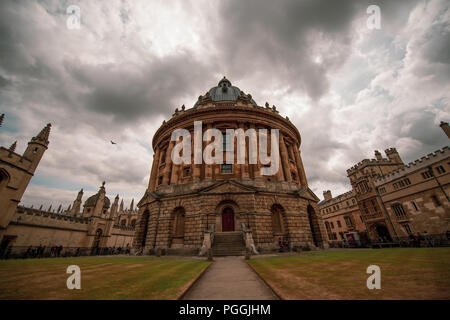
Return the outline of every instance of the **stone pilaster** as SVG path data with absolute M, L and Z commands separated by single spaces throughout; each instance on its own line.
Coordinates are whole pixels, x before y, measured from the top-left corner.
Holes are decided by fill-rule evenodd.
M 286 181 L 291 182 L 292 180 L 289 164 L 288 153 L 284 137 L 280 132 L 280 143 L 281 161 L 283 169 L 284 174 Z
M 153 157 L 153 161 L 150 178 L 149 181 L 149 185 L 148 190 L 150 191 L 154 191 L 155 189 L 157 177 L 157 173 L 159 165 L 160 151 L 160 150 L 157 146 L 155 153 Z

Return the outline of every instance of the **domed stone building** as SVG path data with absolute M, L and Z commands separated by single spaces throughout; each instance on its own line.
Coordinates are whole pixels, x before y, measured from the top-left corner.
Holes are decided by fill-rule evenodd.
M 171 252 L 197 253 L 212 246 L 214 253 L 242 253 L 232 249 L 228 251 L 221 247 L 233 238 L 255 252 L 275 250 L 279 248 L 279 240 L 287 242 L 291 248 L 323 247 L 323 225 L 318 214 L 317 205 L 318 199 L 309 188 L 300 153 L 301 137 L 299 131 L 288 119 L 281 116 L 274 106 L 259 106 L 250 94 L 246 94 L 224 77 L 219 84 L 200 97 L 192 108 L 186 109 L 183 104 L 181 110 L 176 109 L 170 120 L 164 121 L 153 137 L 154 158 L 147 190 L 138 204 L 139 216 L 134 243 L 135 248 L 147 253 L 159 248 Z M 228 138 L 225 134 L 228 129 L 248 131 L 254 129 L 258 139 L 253 140 L 260 151 L 261 145 L 260 135 L 266 134 L 267 145 L 270 150 L 272 134 L 263 133 L 262 129 L 279 129 L 277 154 L 279 158 L 278 170 L 272 175 L 261 174 L 263 168 L 271 166 L 258 155 L 256 162 L 250 160 L 251 136 L 245 137 L 245 161 L 219 164 L 194 161 L 195 151 L 191 155 L 190 163 L 174 163 L 172 154 L 178 142 L 171 139 L 173 131 L 180 128 L 188 130 L 191 137 L 191 151 L 200 146 L 202 155 L 211 142 L 204 133 L 209 129 L 218 129 L 223 135 L 223 159 L 232 150 L 238 150 L 238 139 L 234 137 Z M 194 122 L 201 124 L 199 141 L 194 134 Z M 233 156 L 236 161 L 239 152 Z

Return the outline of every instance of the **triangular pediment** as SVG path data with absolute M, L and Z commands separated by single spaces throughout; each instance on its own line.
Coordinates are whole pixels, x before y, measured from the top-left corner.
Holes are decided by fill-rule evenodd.
M 145 204 L 155 200 L 158 199 L 159 199 L 159 195 L 153 192 L 149 192 L 147 191 L 143 197 L 137 204 L 137 206 L 138 208 Z
M 297 193 L 300 197 L 308 199 L 312 201 L 317 202 L 320 200 L 308 186 L 307 188 L 303 188 L 298 190 Z
M 246 192 L 255 192 L 258 190 L 254 187 L 245 185 L 235 181 L 230 180 L 228 181 L 222 181 L 207 187 L 201 190 L 199 190 L 199 193 L 225 193 Z

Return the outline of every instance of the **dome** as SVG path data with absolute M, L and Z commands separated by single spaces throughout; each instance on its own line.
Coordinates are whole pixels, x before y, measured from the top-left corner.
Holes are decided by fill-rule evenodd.
M 99 193 L 96 194 L 88 198 L 85 202 L 84 206 L 95 206 L 97 202 L 99 197 Z M 103 208 L 109 208 L 110 206 L 110 202 L 109 198 L 105 196 L 105 199 Z
M 251 95 L 247 95 L 237 87 L 232 86 L 231 82 L 225 77 L 223 78 L 218 84 L 218 85 L 212 88 L 208 91 L 207 95 L 213 102 L 226 101 L 237 101 L 239 97 L 244 96 L 250 100 L 251 105 L 257 106 L 256 102 L 251 98 Z M 201 100 L 205 98 L 205 96 L 200 96 L 195 106 L 197 106 Z

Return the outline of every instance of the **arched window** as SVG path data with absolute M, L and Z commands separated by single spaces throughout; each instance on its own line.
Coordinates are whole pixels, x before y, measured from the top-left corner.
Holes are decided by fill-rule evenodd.
M 272 217 L 272 230 L 274 234 L 279 234 L 284 232 L 283 219 L 283 209 L 280 205 L 276 204 L 274 204 L 271 209 Z
M 136 221 L 136 219 L 132 219 L 134 220 L 131 220 L 130 226 L 133 227 L 135 227 Z
M 0 192 L 2 191 L 4 187 L 8 184 L 9 180 L 9 175 L 7 171 L 3 169 L 0 169 Z
M 102 235 L 103 232 L 101 228 L 97 229 L 95 235 L 93 244 L 93 248 L 97 248 L 100 247 L 100 242 Z

